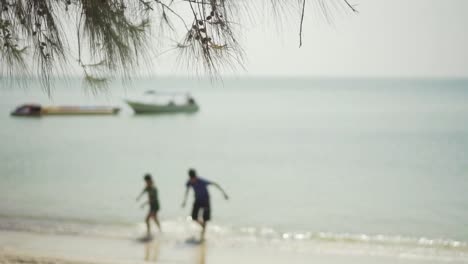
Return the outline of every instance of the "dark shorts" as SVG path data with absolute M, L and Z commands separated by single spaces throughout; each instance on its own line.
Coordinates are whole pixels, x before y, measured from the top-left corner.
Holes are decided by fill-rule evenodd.
M 160 207 L 158 202 L 154 203 L 150 203 L 150 208 L 149 212 L 152 213 L 157 213 L 159 211 Z
M 201 211 L 202 211 L 203 217 L 203 221 L 209 221 L 211 218 L 211 210 L 209 202 L 205 202 L 195 201 L 193 205 L 192 214 L 192 219 L 194 220 L 198 220 L 200 216 Z

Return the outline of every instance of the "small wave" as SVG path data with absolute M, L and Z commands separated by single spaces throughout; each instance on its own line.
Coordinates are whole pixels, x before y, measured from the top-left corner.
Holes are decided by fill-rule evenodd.
M 433 239 L 424 237 L 394 236 L 379 234 L 375 235 L 363 234 L 341 233 L 325 232 L 279 232 L 272 228 L 243 227 L 239 229 L 240 232 L 248 236 L 260 237 L 267 239 L 273 239 L 291 241 L 320 241 L 329 242 L 354 243 L 388 245 L 410 246 L 429 247 L 451 248 L 455 249 L 468 250 L 468 243 L 464 241 L 460 241 L 451 239 Z
M 40 215 L 35 215 L 15 214 L 0 214 L 0 219 L 14 219 L 22 221 L 23 220 L 35 220 L 47 222 L 56 222 L 84 224 L 107 224 L 127 226 L 134 224 L 130 222 L 120 221 L 101 221 L 89 219 L 77 218 L 67 217 L 63 217 L 53 216 L 55 217 Z
M 468 250 L 468 246 L 467 242 L 460 241 L 449 239 L 432 239 L 424 237 L 416 238 L 418 237 L 392 236 L 380 234 L 374 235 L 362 234 L 340 233 L 323 232 L 313 233 L 308 232 L 304 233 L 299 232 L 291 233 L 286 232 L 281 234 L 281 239 L 292 240 L 315 240 L 335 242 L 361 243 L 370 244 L 390 245 L 411 246 L 434 247 L 461 249 Z
M 9 215 L 8 216 L 0 215 L 0 230 L 11 231 L 17 231 L 43 234 L 64 235 L 73 235 L 96 236 L 114 238 L 126 238 L 131 237 L 135 225 L 130 223 L 115 222 L 113 223 L 105 223 L 84 219 L 70 219 L 55 217 L 55 218 L 39 216 Z

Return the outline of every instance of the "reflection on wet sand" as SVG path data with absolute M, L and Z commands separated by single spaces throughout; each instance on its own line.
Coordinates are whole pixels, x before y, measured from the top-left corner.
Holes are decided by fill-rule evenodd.
M 207 243 L 203 242 L 197 247 L 198 253 L 198 262 L 195 263 L 197 264 L 205 264 L 206 262 L 206 244 Z
M 152 262 L 157 262 L 158 260 L 160 248 L 160 242 L 158 241 L 155 241 L 151 242 L 145 243 L 145 261 Z
M 184 260 L 180 263 L 206 264 L 206 242 L 202 242 L 192 247 L 191 245 L 189 248 L 191 252 L 191 256 L 189 261 Z M 155 262 L 153 263 L 159 262 L 160 251 L 161 243 L 160 241 L 151 241 L 144 244 L 144 260 L 147 262 Z

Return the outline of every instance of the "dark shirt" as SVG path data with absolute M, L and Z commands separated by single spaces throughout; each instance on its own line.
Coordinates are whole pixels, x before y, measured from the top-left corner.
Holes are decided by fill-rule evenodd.
M 152 204 L 157 204 L 158 202 L 158 196 L 157 189 L 153 186 L 149 187 L 146 187 L 144 191 L 148 193 L 149 203 Z
M 194 191 L 195 195 L 195 201 L 202 202 L 209 202 L 209 193 L 207 187 L 212 183 L 208 181 L 201 178 L 197 178 L 196 182 L 191 184 L 190 179 L 186 184 L 187 187 L 192 187 Z

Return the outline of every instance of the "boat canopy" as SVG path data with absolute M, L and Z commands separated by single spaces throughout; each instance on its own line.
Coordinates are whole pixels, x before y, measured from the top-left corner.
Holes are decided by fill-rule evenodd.
M 39 116 L 41 113 L 42 109 L 41 105 L 35 104 L 23 104 L 16 108 L 11 114 L 11 115 L 18 116 Z
M 160 91 L 152 90 L 148 90 L 143 93 L 146 95 L 152 95 L 159 96 L 157 95 L 164 96 L 174 96 L 172 97 L 179 96 L 191 96 L 189 92 L 174 92 Z

